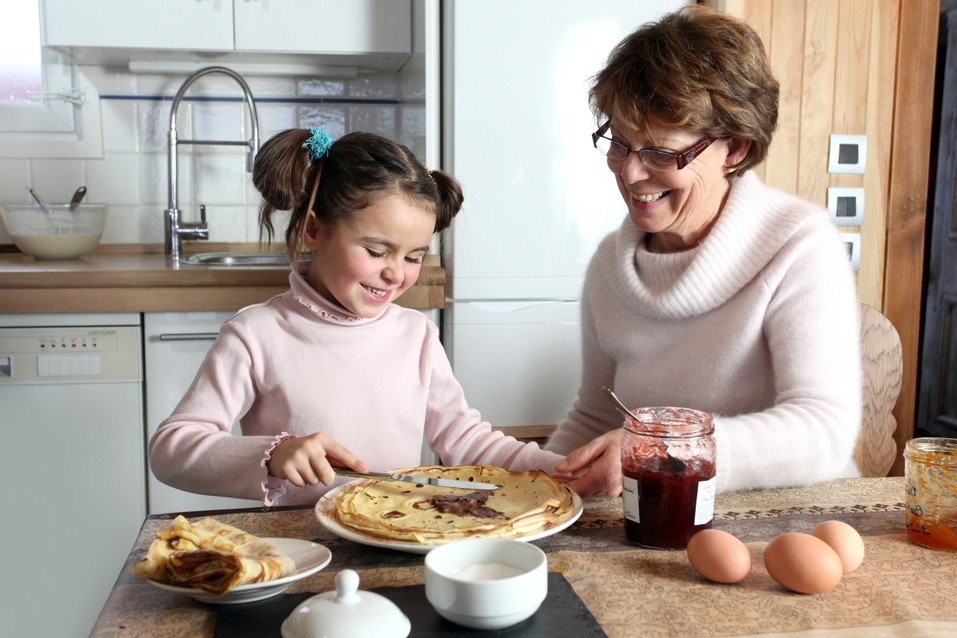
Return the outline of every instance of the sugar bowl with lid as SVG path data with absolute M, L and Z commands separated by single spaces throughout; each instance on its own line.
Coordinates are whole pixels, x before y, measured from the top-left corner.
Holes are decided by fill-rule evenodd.
M 335 590 L 315 595 L 299 604 L 282 623 L 281 634 L 283 638 L 349 638 L 357 636 L 375 636 L 381 638 L 407 638 L 412 630 L 410 620 L 392 601 L 376 593 L 359 590 L 359 576 L 354 570 L 345 569 L 337 573 L 335 580 Z

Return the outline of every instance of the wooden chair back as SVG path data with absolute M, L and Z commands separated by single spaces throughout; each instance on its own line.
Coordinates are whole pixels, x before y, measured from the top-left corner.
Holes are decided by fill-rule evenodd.
M 897 424 L 892 412 L 896 404 L 902 384 L 902 348 L 899 334 L 890 320 L 874 307 L 860 303 L 860 327 L 862 370 L 862 429 L 855 448 L 855 461 L 863 476 L 886 476 L 894 463 L 898 452 L 894 436 Z

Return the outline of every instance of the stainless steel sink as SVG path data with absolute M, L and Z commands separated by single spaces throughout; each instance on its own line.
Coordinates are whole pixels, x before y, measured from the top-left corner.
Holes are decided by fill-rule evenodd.
M 208 253 L 197 253 L 181 259 L 182 263 L 194 265 L 240 267 L 288 267 L 290 263 L 288 255 L 284 253 L 272 252 L 210 252 Z

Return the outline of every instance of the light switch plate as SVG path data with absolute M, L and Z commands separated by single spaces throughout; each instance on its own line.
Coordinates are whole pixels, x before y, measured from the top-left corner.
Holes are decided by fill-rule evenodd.
M 866 135 L 844 135 L 832 134 L 830 138 L 828 172 L 834 174 L 864 174 L 867 150 Z
M 827 207 L 834 223 L 840 226 L 859 226 L 863 225 L 864 203 L 864 188 L 828 187 L 827 192 Z
M 861 237 L 860 233 L 842 233 L 842 238 L 846 244 L 849 258 L 854 271 L 858 271 L 860 266 L 861 244 Z

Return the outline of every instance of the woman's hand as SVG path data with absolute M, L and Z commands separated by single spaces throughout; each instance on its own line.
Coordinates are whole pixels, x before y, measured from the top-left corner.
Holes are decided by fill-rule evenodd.
M 359 472 L 369 471 L 365 464 L 338 442 L 321 433 L 288 439 L 276 446 L 267 464 L 268 473 L 278 478 L 287 480 L 298 487 L 318 484 L 331 485 L 335 480 L 336 476 L 331 460 L 339 467 L 344 466 Z
M 622 432 L 621 428 L 616 428 L 568 454 L 564 460 L 556 465 L 556 472 L 576 477 L 566 484 L 582 497 L 595 497 L 599 496 L 616 497 L 621 494 L 622 486 L 621 457 L 620 449 Z

